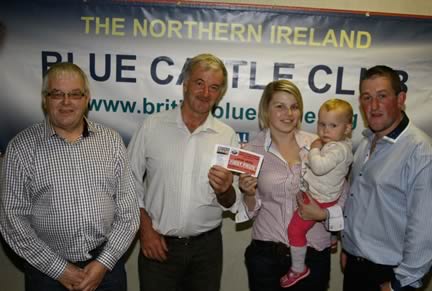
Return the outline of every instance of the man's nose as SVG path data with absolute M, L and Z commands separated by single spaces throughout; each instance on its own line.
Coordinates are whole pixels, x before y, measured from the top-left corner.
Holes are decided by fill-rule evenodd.
M 377 97 L 373 97 L 371 101 L 371 107 L 372 109 L 376 109 L 379 108 L 379 101 Z
M 208 96 L 209 94 L 209 86 L 205 85 L 203 87 L 203 94 L 204 96 Z
M 65 104 L 69 104 L 70 102 L 70 96 L 69 98 L 68 94 L 65 94 L 62 100 L 62 103 Z

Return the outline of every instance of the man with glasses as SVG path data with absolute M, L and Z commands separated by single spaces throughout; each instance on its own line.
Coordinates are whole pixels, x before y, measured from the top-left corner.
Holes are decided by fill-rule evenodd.
M 25 259 L 25 289 L 38 291 L 65 290 L 95 290 L 99 288 L 105 290 L 126 291 L 126 276 L 122 257 L 133 239 L 139 224 L 139 214 L 135 192 L 134 183 L 123 142 L 118 133 L 101 125 L 88 120 L 85 116 L 90 98 L 88 81 L 85 74 L 78 66 L 68 63 L 59 63 L 52 66 L 43 77 L 42 94 L 42 106 L 46 116 L 45 121 L 34 125 L 19 133 L 8 145 L 3 164 L 0 204 L 0 230 L 6 241 L 16 253 Z
M 222 241 L 221 234 L 222 212 L 228 208 L 234 212 L 239 191 L 233 187 L 233 173 L 219 166 L 210 167 L 216 144 L 239 146 L 234 130 L 213 117 L 211 110 L 220 100 L 227 90 L 227 72 L 222 60 L 210 54 L 202 54 L 190 59 L 184 72 L 183 93 L 184 99 L 181 106 L 173 110 L 155 114 L 147 118 L 134 136 L 128 148 L 133 173 L 135 177 L 141 212 L 140 237 L 141 250 L 139 260 L 140 287 L 142 291 L 166 291 L 170 290 L 199 291 L 219 291 L 222 268 Z

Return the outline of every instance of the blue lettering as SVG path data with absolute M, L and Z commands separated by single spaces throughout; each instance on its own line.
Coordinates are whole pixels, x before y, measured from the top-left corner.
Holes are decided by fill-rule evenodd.
M 313 112 L 309 111 L 304 114 L 304 119 L 306 123 L 310 124 L 315 122 L 316 120 L 316 114 Z
M 292 80 L 293 76 L 292 74 L 284 74 L 280 73 L 280 69 L 284 68 L 288 68 L 291 69 L 295 68 L 295 65 L 290 63 L 275 63 L 274 66 L 273 79 L 275 80 L 288 79 Z
M 252 89 L 264 89 L 265 87 L 265 85 L 258 85 L 254 82 L 256 82 L 256 62 L 251 62 L 250 77 L 250 84 L 249 88 Z
M 61 54 L 57 52 L 47 51 L 42 51 L 42 75 L 44 75 L 49 68 L 51 66 L 59 62 L 62 62 L 62 58 Z M 73 54 L 70 52 L 68 52 L 67 55 L 67 62 L 73 63 Z M 49 62 L 48 58 L 54 58 L 54 60 L 50 61 Z
M 90 56 L 90 75 L 94 80 L 99 81 L 106 81 L 110 78 L 111 66 L 111 55 L 107 54 L 105 54 L 105 70 L 103 74 L 104 75 L 99 76 L 96 72 L 96 68 L 95 53 L 91 53 Z
M 232 81 L 232 88 L 238 88 L 239 74 L 239 67 L 242 66 L 246 65 L 249 63 L 246 61 L 242 61 L 229 61 L 226 63 L 233 66 Z
M 342 89 L 342 85 L 344 68 L 342 67 L 338 67 L 337 73 L 336 86 L 336 94 L 353 95 L 354 95 L 355 91 L 353 90 L 348 90 Z
M 151 65 L 151 77 L 155 83 L 156 82 L 157 84 L 164 85 L 168 84 L 173 80 L 173 76 L 169 74 L 167 76 L 165 79 L 159 78 L 157 74 L 157 67 L 160 62 L 164 62 L 170 66 L 174 65 L 174 63 L 172 59 L 168 57 L 164 56 L 162 56 L 155 59 L 154 59 Z
M 256 118 L 256 110 L 253 108 L 248 108 L 245 112 L 245 116 L 247 120 L 255 120 Z
M 116 81 L 119 82 L 123 82 L 136 83 L 136 78 L 128 77 L 123 77 L 122 74 L 123 71 L 133 71 L 135 70 L 135 66 L 129 66 L 123 65 L 123 60 L 136 60 L 136 56 L 134 55 L 116 55 L 116 65 L 117 63 L 116 72 Z
M 315 84 L 315 76 L 318 71 L 324 71 L 327 75 L 332 74 L 332 70 L 327 66 L 323 65 L 318 65 L 314 67 L 313 67 L 309 74 L 308 78 L 308 82 L 309 86 L 313 92 L 318 93 L 326 93 L 331 88 L 330 84 L 326 83 L 323 88 L 318 88 Z

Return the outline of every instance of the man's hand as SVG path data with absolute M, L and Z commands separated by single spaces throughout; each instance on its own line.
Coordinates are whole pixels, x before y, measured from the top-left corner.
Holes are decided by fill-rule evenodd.
M 209 182 L 215 193 L 217 199 L 220 204 L 226 208 L 231 207 L 234 203 L 236 199 L 236 194 L 234 189 L 232 185 L 233 181 L 233 174 L 228 170 L 218 165 L 214 165 L 209 171 L 208 176 Z
M 232 172 L 220 166 L 216 165 L 214 165 L 209 171 L 208 175 L 209 181 L 210 184 L 217 195 L 220 194 L 227 192 L 233 182 L 233 176 Z
M 103 279 L 107 270 L 107 268 L 101 263 L 96 260 L 94 260 L 87 264 L 84 268 L 85 277 L 84 279 L 78 287 L 77 290 L 86 291 L 92 291 L 96 290 L 98 286 L 99 286 Z
M 146 211 L 142 207 L 141 209 L 140 238 L 140 242 L 141 250 L 146 258 L 147 258 L 163 262 L 167 260 L 167 255 L 168 249 L 164 237 L 153 228 L 151 220 Z
M 86 277 L 84 270 L 76 266 L 69 263 L 68 264 L 63 272 L 58 279 L 59 282 L 68 290 L 79 290 L 78 287 Z
M 347 256 L 345 252 L 342 250 L 340 254 L 340 263 L 342 272 L 344 272 L 346 267 L 347 260 Z
M 383 291 L 393 291 L 393 289 L 391 287 L 390 281 L 389 281 L 387 282 L 386 282 L 380 285 L 380 290 Z

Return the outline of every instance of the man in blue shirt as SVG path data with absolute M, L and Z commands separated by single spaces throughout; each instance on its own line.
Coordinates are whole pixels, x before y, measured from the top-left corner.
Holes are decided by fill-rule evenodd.
M 430 268 L 432 263 L 432 226 L 430 222 L 430 212 L 432 208 L 432 139 L 415 126 L 404 112 L 406 93 L 402 88 L 398 74 L 391 68 L 384 66 L 376 66 L 366 71 L 360 82 L 360 105 L 366 119 L 368 126 L 355 154 L 352 170 L 352 177 L 351 189 L 345 204 L 345 229 L 342 236 L 343 249 L 342 262 L 344 269 L 344 291 L 367 290 L 413 290 L 421 286 L 421 279 Z

